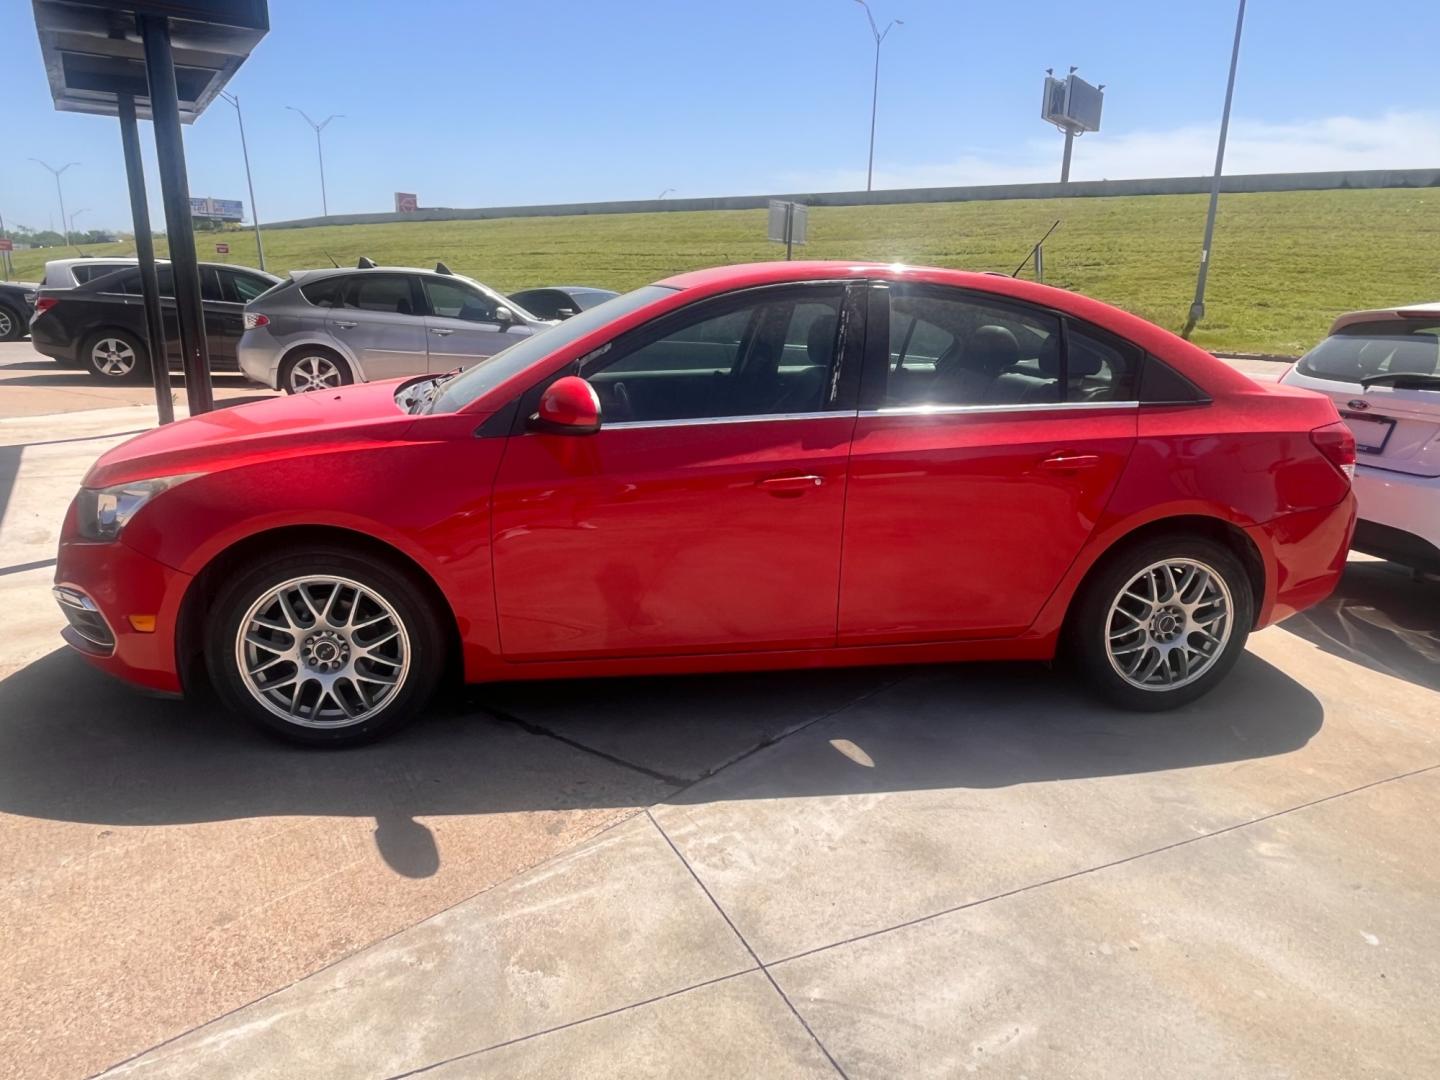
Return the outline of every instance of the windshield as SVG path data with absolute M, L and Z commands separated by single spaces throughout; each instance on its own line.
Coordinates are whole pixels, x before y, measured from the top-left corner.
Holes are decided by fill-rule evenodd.
M 648 285 L 581 313 L 566 321 L 528 337 L 480 362 L 449 382 L 430 408 L 431 413 L 456 412 L 506 380 L 547 356 L 551 355 L 592 332 L 675 291 L 667 286 Z
M 1300 359 L 1297 369 L 1300 373 L 1314 378 L 1355 383 L 1378 376 L 1440 375 L 1440 322 L 1406 320 L 1352 325 L 1323 341 Z

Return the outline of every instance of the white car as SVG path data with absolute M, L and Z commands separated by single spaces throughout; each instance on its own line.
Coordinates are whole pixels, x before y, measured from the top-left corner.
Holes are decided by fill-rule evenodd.
M 1279 381 L 1328 394 L 1357 438 L 1357 464 L 1354 482 L 1359 517 L 1352 548 L 1429 573 L 1440 573 L 1440 302 L 1403 307 L 1353 312 L 1336 318 L 1328 337 L 1299 360 Z

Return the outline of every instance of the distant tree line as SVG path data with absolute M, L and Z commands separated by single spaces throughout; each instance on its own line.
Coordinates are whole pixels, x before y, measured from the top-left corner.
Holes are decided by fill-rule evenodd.
M 22 225 L 6 229 L 6 234 L 14 240 L 39 248 L 64 247 L 66 242 L 65 237 L 62 233 L 52 230 L 34 230 Z M 82 231 L 71 231 L 70 236 L 70 243 L 78 245 L 116 242 L 120 237 L 112 231 L 101 229 Z

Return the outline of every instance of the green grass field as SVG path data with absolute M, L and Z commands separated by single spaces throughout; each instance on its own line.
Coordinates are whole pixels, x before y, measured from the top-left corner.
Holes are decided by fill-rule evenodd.
M 1313 345 L 1340 311 L 1440 298 L 1440 189 L 1225 195 L 1221 201 L 1207 296 L 1207 316 L 1192 338 L 1208 348 L 1295 354 Z M 811 209 L 806 257 L 898 261 L 1009 273 L 1057 217 L 1063 224 L 1046 245 L 1047 282 L 1096 296 L 1175 330 L 1182 326 L 1192 297 L 1207 200 L 1205 196 L 1152 196 Z M 542 284 L 592 284 L 624 290 L 682 270 L 724 263 L 777 258 L 780 248 L 765 241 L 763 210 L 536 218 L 325 227 L 264 232 L 269 268 L 274 272 L 328 265 L 327 253 L 344 265 L 365 254 L 381 264 L 428 265 L 438 260 L 506 291 Z M 212 258 L 216 238 L 230 243 L 228 261 L 255 265 L 253 233 L 198 234 L 201 258 Z M 16 252 L 16 272 L 32 281 L 52 252 Z M 128 244 L 89 248 L 96 255 L 132 251 Z

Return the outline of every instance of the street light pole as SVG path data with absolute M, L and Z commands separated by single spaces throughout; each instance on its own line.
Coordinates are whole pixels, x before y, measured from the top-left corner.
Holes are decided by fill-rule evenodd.
M 71 247 L 69 232 L 67 225 L 68 220 L 64 209 L 63 194 L 60 177 L 65 171 L 79 163 L 71 162 L 57 169 L 40 159 L 31 157 L 30 160 L 40 164 L 54 175 L 61 214 L 65 245 L 67 247 Z
M 866 191 L 872 190 L 873 182 L 873 166 L 878 98 L 878 77 L 882 42 L 890 31 L 897 25 L 904 25 L 903 20 L 892 20 L 881 32 L 875 21 L 866 0 L 854 0 L 863 7 L 875 40 L 875 55 L 872 94 L 872 107 Z
M 286 104 L 287 109 L 299 113 L 305 120 L 314 129 L 317 143 L 317 156 L 319 161 L 320 177 L 322 196 L 322 216 L 328 217 L 328 203 L 326 194 L 321 133 L 326 126 L 335 119 L 343 118 L 345 114 L 333 114 L 322 121 L 317 123 L 302 110 Z
M 1212 181 L 1208 211 L 1195 295 L 1182 336 L 1188 338 L 1197 323 L 1204 317 L 1205 309 L 1204 299 L 1210 255 L 1217 212 L 1225 149 L 1244 20 L 1246 0 L 1239 0 L 1235 32 L 1218 142 L 1215 167 Z
M 259 267 L 263 272 L 266 268 L 258 211 L 255 199 L 247 147 L 243 124 L 243 117 L 238 96 L 222 91 L 220 95 L 225 101 L 233 106 L 236 110 L 247 180 L 254 231 L 257 245 L 257 254 Z
M 81 208 L 71 213 L 69 219 L 70 232 L 73 233 L 76 231 L 74 221 L 74 219 L 84 212 L 89 212 L 89 208 Z

